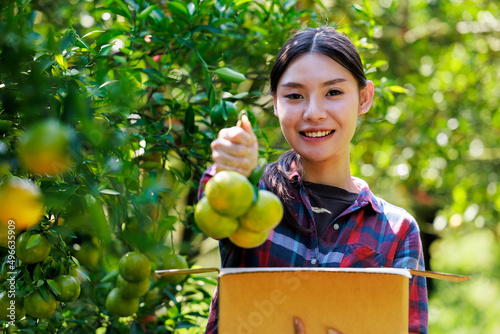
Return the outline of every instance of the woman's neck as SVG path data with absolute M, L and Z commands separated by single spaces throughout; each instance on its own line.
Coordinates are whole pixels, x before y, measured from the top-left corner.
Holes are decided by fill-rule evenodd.
M 303 175 L 302 179 L 309 182 L 327 185 L 334 186 L 359 194 L 359 190 L 354 183 L 352 179 L 349 160 L 342 159 L 333 163 L 329 162 L 327 163 L 317 162 L 311 163 L 302 159 L 301 160 L 303 171 Z

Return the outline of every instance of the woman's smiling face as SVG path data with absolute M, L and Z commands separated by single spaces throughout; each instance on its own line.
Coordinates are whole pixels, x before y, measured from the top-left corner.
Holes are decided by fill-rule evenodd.
M 274 106 L 275 114 L 279 119 L 283 134 L 290 145 L 301 157 L 304 164 L 332 163 L 349 160 L 349 145 L 355 131 L 358 115 L 367 112 L 372 103 L 372 94 L 370 90 L 372 83 L 368 82 L 367 88 L 360 90 L 357 82 L 351 73 L 345 68 L 329 57 L 320 53 L 308 53 L 300 56 L 290 63 L 280 79 L 274 97 Z

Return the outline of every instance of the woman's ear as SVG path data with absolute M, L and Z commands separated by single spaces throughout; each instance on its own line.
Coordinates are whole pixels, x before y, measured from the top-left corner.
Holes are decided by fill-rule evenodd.
M 278 116 L 277 106 L 276 93 L 272 93 L 273 101 L 274 114 L 277 118 Z
M 367 113 L 371 106 L 373 102 L 374 88 L 373 82 L 369 80 L 368 80 L 366 85 L 360 92 L 360 96 L 358 114 L 363 114 Z

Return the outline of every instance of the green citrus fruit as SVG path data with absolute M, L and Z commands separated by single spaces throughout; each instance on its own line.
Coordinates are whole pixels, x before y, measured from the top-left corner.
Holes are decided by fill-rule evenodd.
M 57 306 L 57 302 L 54 295 L 50 292 L 48 292 L 49 300 L 50 301 L 46 301 L 41 294 L 39 290 L 37 290 L 24 298 L 24 304 L 26 311 L 26 313 L 34 317 L 39 318 L 45 318 L 51 316 L 55 310 Z
M 260 232 L 260 233 L 253 232 L 241 226 L 229 236 L 230 241 L 237 246 L 244 248 L 253 248 L 259 246 L 264 243 L 269 235 L 269 231 Z
M 120 291 L 121 295 L 125 298 L 137 298 L 142 296 L 148 292 L 150 285 L 150 281 L 149 277 L 142 281 L 138 282 L 130 282 L 126 280 L 119 274 L 116 282 L 116 286 Z
M 188 264 L 185 258 L 178 254 L 165 254 L 162 258 L 163 262 L 159 265 L 159 269 L 163 270 L 176 269 L 188 269 Z M 166 282 L 175 283 L 177 284 L 181 282 L 185 279 L 187 275 L 169 275 L 161 276 L 161 280 Z
M 79 262 L 79 263 L 85 267 L 92 268 L 96 267 L 99 261 L 100 253 L 99 247 L 90 242 L 84 242 L 78 246 L 80 246 L 78 250 L 71 251 Z
M 221 103 L 219 103 L 213 106 L 210 113 L 210 117 L 213 124 L 220 126 L 235 125 L 238 119 L 239 111 L 237 107 L 234 103 L 228 101 L 224 101 Z
M 41 190 L 35 183 L 27 179 L 22 179 L 18 177 L 8 177 L 0 186 L 0 224 L 8 224 L 9 220 L 11 220 L 15 223 L 15 227 L 22 230 L 26 229 L 38 223 L 44 213 Z
M 73 276 L 69 275 L 60 275 L 56 277 L 55 276 L 54 281 L 58 283 L 61 291 L 61 295 L 56 295 L 56 300 L 63 302 L 71 302 L 75 300 L 79 297 L 81 290 L 80 284 L 77 278 Z
M 15 325 L 9 325 L 6 330 L 6 334 L 21 333 L 22 333 L 19 328 Z
M 0 294 L 0 319 L 4 321 L 10 322 L 14 320 L 14 322 L 20 320 L 25 316 L 26 312 L 24 305 L 23 299 L 17 296 L 9 296 L 9 292 L 3 290 Z
M 197 225 L 204 233 L 213 238 L 218 239 L 222 239 L 227 237 L 238 228 L 239 224 L 236 218 L 220 215 L 216 211 L 212 209 L 206 197 L 203 197 L 196 206 L 194 215 L 195 221 Z
M 222 215 L 236 218 L 242 215 L 249 209 L 253 202 L 254 194 L 254 188 L 248 179 L 240 173 L 233 171 L 220 171 L 208 181 L 206 185 L 205 194 L 211 207 L 217 212 Z
M 148 278 L 151 272 L 151 264 L 148 258 L 144 255 L 140 253 L 136 252 L 129 252 L 122 256 L 119 262 L 119 272 L 123 279 L 132 282 L 139 282 L 143 281 Z
M 139 298 L 133 298 L 129 299 L 122 296 L 118 287 L 111 290 L 106 299 L 106 307 L 109 313 L 116 316 L 123 317 L 130 316 L 137 312 L 139 305 Z
M 36 173 L 53 175 L 67 171 L 72 165 L 71 157 L 69 153 L 69 146 L 74 134 L 73 130 L 54 119 L 51 119 L 44 122 L 36 124 L 28 129 L 21 135 L 17 149 L 21 160 L 30 170 Z
M 16 256 L 22 261 L 27 264 L 31 264 L 41 262 L 50 254 L 51 248 L 51 244 L 45 235 L 41 234 L 35 234 L 29 231 L 20 234 L 16 242 Z
M 283 207 L 279 198 L 271 192 L 266 190 L 259 190 L 257 200 L 250 208 L 247 212 L 238 218 L 242 226 L 248 230 L 255 232 L 262 232 L 267 231 L 277 226 L 280 222 L 283 216 Z

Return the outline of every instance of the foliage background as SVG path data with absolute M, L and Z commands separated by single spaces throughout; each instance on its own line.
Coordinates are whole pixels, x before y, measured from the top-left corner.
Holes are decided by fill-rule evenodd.
M 77 332 L 87 325 L 101 332 L 202 332 L 214 279 L 191 277 L 178 286 L 155 281 L 151 289 L 156 292 L 133 320 L 115 319 L 107 315 L 102 297 L 112 286 L 105 279 L 125 251 L 138 248 L 156 262 L 165 251 L 184 254 L 191 265 L 218 266 L 216 243 L 200 234 L 191 220 L 197 184 L 203 170 L 210 164 L 210 143 L 222 125 L 211 122 L 210 109 L 222 100 L 232 101 L 249 113 L 260 142 L 262 159 L 272 161 L 287 146 L 270 111 L 267 77 L 275 54 L 294 28 L 332 23 L 354 40 L 362 55 L 368 75 L 377 88 L 374 107 L 361 122 L 352 149 L 352 172 L 368 181 L 375 193 L 412 212 L 420 223 L 429 270 L 473 275 L 471 282 L 456 284 L 430 280 L 430 333 L 492 333 L 500 331 L 500 251 L 499 194 L 500 76 L 500 8 L 496 1 L 471 0 L 287 1 L 146 1 L 142 0 L 38 1 L 16 0 L 0 4 L 0 177 L 15 175 L 32 178 L 42 188 L 48 214 L 40 226 L 63 236 L 74 254 L 85 245 L 101 255 L 89 263 L 79 259 L 92 281 L 82 280 L 83 295 L 78 301 L 57 310 L 53 318 L 36 321 L 28 316 L 19 326 L 49 332 Z M 33 124 L 52 116 L 73 127 L 78 135 L 70 158 L 74 165 L 71 172 L 55 177 L 32 175 L 19 164 L 15 147 L 18 137 Z M 240 83 L 222 80 L 214 71 L 226 66 L 246 75 L 247 80 Z M 144 320 L 146 315 L 154 315 L 152 323 Z

